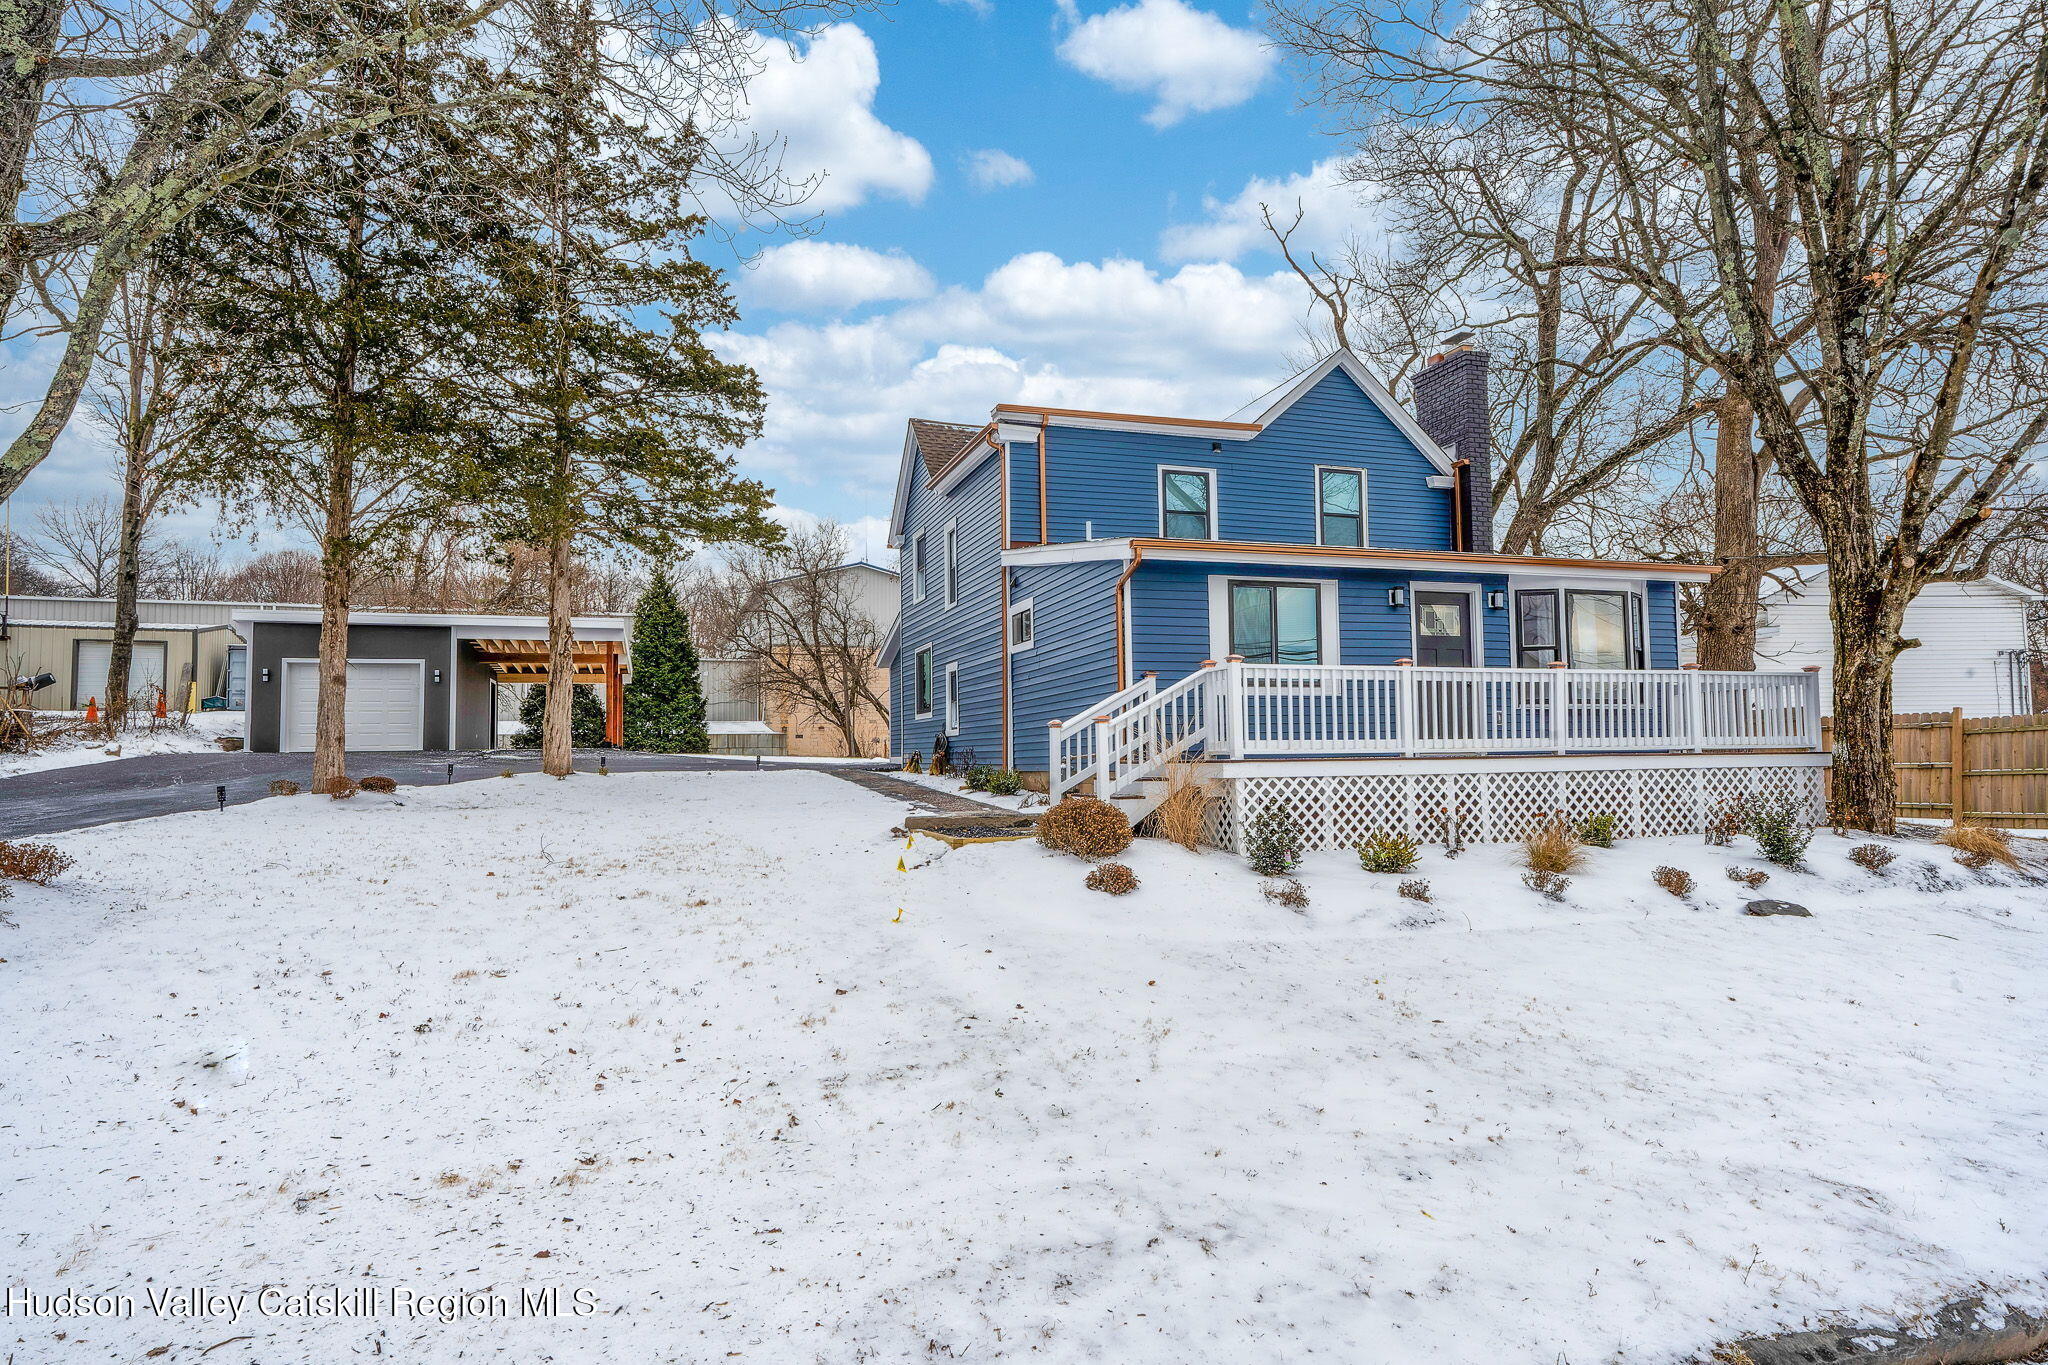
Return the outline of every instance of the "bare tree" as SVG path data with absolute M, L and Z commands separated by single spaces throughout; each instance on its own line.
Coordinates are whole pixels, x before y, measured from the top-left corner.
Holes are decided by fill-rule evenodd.
M 1617 166 L 1624 190 L 1599 236 L 1562 261 L 1643 293 L 1668 318 L 1685 354 L 1750 408 L 1761 459 L 1782 474 L 1812 521 L 1828 562 L 1835 655 L 1833 820 L 1845 827 L 1890 830 L 1896 784 L 1889 757 L 1892 672 L 1906 606 L 1927 582 L 1985 572 L 2023 463 L 2048 428 L 2048 267 L 2048 0 L 1895 0 L 1830 7 L 1803 0 L 1515 0 L 1448 18 L 1444 9 L 1305 0 L 1275 10 L 1287 41 L 1317 58 L 1325 87 L 1421 117 L 1540 108 L 1584 157 Z M 1657 246 L 1677 211 L 1695 222 L 1704 252 L 1678 269 Z
M 885 633 L 860 600 L 852 574 L 845 572 L 849 542 L 842 527 L 832 522 L 788 533 L 786 544 L 778 550 L 741 552 L 733 558 L 733 578 L 746 586 L 747 607 L 736 622 L 736 653 L 748 661 L 764 697 L 784 709 L 811 713 L 840 733 L 848 756 L 860 755 L 862 731 L 887 718 L 886 684 L 876 663 Z
M 111 597 L 116 585 L 122 536 L 122 518 L 119 504 L 104 496 L 68 503 L 45 504 L 35 512 L 27 545 L 31 563 L 61 583 L 67 592 L 86 597 Z M 139 545 L 139 559 L 145 566 L 152 565 L 160 547 L 146 536 Z

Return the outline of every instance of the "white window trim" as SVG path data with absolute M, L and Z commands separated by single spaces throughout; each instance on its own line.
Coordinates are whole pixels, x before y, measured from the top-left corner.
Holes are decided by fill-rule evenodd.
M 1035 646 L 1036 630 L 1036 622 L 1033 599 L 1028 597 L 1011 603 L 1006 621 L 1005 638 L 1009 652 L 1013 654 L 1029 651 Z M 1031 636 L 1021 644 L 1016 642 L 1014 629 L 1016 617 L 1025 613 L 1031 613 Z
M 926 531 L 920 530 L 912 534 L 910 550 L 910 573 L 913 602 L 923 603 L 927 595 L 925 543 Z
M 937 682 L 936 663 L 933 646 L 925 646 L 914 652 L 911 678 L 912 706 L 915 719 L 930 719 L 934 713 L 932 709 L 919 709 L 918 680 L 920 672 L 932 680 L 932 695 L 923 699 L 936 705 Z M 921 659 L 928 661 L 922 668 L 917 662 Z
M 1318 465 L 1313 470 L 1316 544 L 1328 544 L 1323 538 L 1324 511 L 1322 498 L 1323 476 L 1324 472 L 1336 472 L 1356 475 L 1359 481 L 1359 511 L 1360 541 L 1358 548 L 1370 548 L 1368 482 L 1367 470 L 1357 467 Z
M 1468 622 L 1473 638 L 1473 663 L 1469 666 L 1486 667 L 1486 632 L 1484 614 L 1484 585 L 1462 582 L 1411 580 L 1408 585 L 1411 645 L 1408 657 L 1419 662 L 1419 592 L 1464 593 L 1470 598 Z
M 959 663 L 953 662 L 947 664 L 944 671 L 944 704 L 946 711 L 945 731 L 950 737 L 959 735 L 961 727 L 959 688 Z
M 1558 592 L 1559 656 L 1569 662 L 1570 648 L 1568 592 L 1625 593 L 1639 600 L 1642 614 L 1641 637 L 1631 642 L 1643 659 L 1642 670 L 1650 670 L 1650 647 L 1651 617 L 1647 578 L 1623 579 L 1605 579 L 1571 574 L 1545 575 L 1516 574 L 1509 577 L 1510 603 L 1514 602 L 1514 593 L 1525 590 L 1553 590 Z M 1519 658 L 1519 621 L 1510 613 L 1511 658 Z M 1631 619 L 1630 630 L 1634 635 L 1636 624 Z M 1633 666 L 1627 671 L 1638 671 Z
M 949 521 L 944 530 L 942 542 L 943 563 L 941 567 L 944 605 L 949 609 L 957 605 L 959 598 L 958 540 L 958 521 Z
M 1334 665 L 1341 662 L 1341 640 L 1339 636 L 1339 604 L 1340 580 L 1296 577 L 1278 577 L 1244 574 L 1222 574 L 1209 577 L 1209 622 L 1210 656 L 1222 664 L 1230 654 L 1229 584 L 1234 583 L 1262 583 L 1315 587 L 1319 589 L 1319 665 Z
M 1167 531 L 1165 491 L 1166 475 L 1173 473 L 1195 473 L 1206 477 L 1209 496 L 1207 535 L 1203 539 L 1214 542 L 1220 538 L 1220 481 L 1214 468 L 1168 465 L 1161 464 L 1155 468 L 1155 495 L 1158 505 L 1158 536 L 1162 539 L 1179 539 L 1168 535 Z

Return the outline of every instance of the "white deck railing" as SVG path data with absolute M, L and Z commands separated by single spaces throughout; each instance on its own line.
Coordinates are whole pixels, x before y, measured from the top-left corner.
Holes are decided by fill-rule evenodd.
M 1814 749 L 1820 746 L 1821 701 L 1818 673 L 1270 665 L 1235 662 L 1209 666 L 1161 691 L 1149 679 L 1050 729 L 1053 799 L 1092 778 L 1099 793 L 1116 793 L 1156 773 L 1171 756 L 1198 749 L 1214 757 L 1645 752 L 1683 752 L 1757 748 Z

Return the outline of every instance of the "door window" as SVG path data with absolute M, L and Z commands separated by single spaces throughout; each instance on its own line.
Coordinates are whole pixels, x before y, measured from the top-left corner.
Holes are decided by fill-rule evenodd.
M 1318 664 L 1323 659 L 1320 629 L 1320 588 L 1311 584 L 1237 583 L 1230 585 L 1230 652 L 1252 662 L 1300 664 Z
M 1463 667 L 1472 665 L 1473 654 L 1470 630 L 1470 597 L 1462 592 L 1419 591 L 1415 595 L 1417 664 L 1424 666 L 1445 667 Z

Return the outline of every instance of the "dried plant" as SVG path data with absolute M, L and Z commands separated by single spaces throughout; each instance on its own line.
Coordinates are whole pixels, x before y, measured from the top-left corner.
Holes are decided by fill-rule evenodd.
M 1432 898 L 1430 883 L 1425 879 L 1417 878 L 1404 881 L 1398 885 L 1398 894 L 1404 898 L 1426 903 L 1431 902 Z
M 1091 797 L 1067 797 L 1038 819 L 1037 838 L 1046 847 L 1092 861 L 1115 856 L 1131 846 L 1133 835 L 1128 818 L 1116 807 Z
M 1731 797 L 1715 803 L 1709 810 L 1703 833 L 1705 841 L 1709 846 L 1726 847 L 1732 845 L 1736 836 L 1746 831 L 1750 824 L 1750 809 L 1748 799 L 1741 797 Z
M 0 841 L 0 882 L 16 880 L 46 885 L 74 865 L 75 860 L 52 845 L 33 843 Z
M 360 789 L 360 784 L 353 780 L 344 778 L 330 785 L 327 789 L 325 794 L 336 800 L 343 800 L 353 798 Z
M 1105 863 L 1093 869 L 1085 878 L 1084 885 L 1089 889 L 1114 896 L 1124 895 L 1136 890 L 1141 883 L 1129 867 L 1120 863 Z
M 1526 886 L 1553 901 L 1563 901 L 1565 892 L 1571 884 L 1569 878 L 1555 872 L 1547 871 L 1533 871 L 1524 875 L 1522 880 Z
M 300 794 L 301 790 L 300 784 L 290 779 L 275 779 L 269 783 L 268 791 L 271 796 L 292 796 Z
M 1216 784 L 1206 779 L 1199 761 L 1181 758 L 1167 764 L 1168 793 L 1151 818 L 1158 835 L 1190 851 L 1198 851 L 1206 826 L 1207 814 L 1217 795 Z
M 2017 869 L 2019 862 L 2004 831 L 1991 827 L 1975 824 L 1955 824 L 1937 836 L 1936 842 L 1957 851 L 1955 862 L 1974 869 L 1985 867 L 1995 861 Z
M 1770 874 L 1761 868 L 1728 867 L 1725 871 L 1729 880 L 1746 886 L 1753 890 L 1761 887 L 1770 880 Z
M 387 776 L 372 775 L 361 779 L 358 785 L 361 790 L 380 794 L 394 794 L 398 785 L 395 780 Z
M 1310 899 L 1305 887 L 1299 880 L 1290 877 L 1264 881 L 1261 887 L 1263 896 L 1269 901 L 1293 909 L 1304 909 L 1309 905 Z
M 1584 863 L 1584 844 L 1562 815 L 1554 814 L 1529 832 L 1522 841 L 1525 865 L 1537 873 L 1563 875 L 1579 871 Z
M 1897 856 L 1895 851 L 1880 844 L 1866 843 L 1852 848 L 1847 855 L 1852 863 L 1875 875 L 1883 875 L 1887 867 Z
M 1694 880 L 1691 874 L 1682 869 L 1670 866 L 1660 866 L 1653 870 L 1653 880 L 1658 886 L 1677 898 L 1684 899 L 1690 896 L 1694 888 Z

